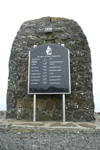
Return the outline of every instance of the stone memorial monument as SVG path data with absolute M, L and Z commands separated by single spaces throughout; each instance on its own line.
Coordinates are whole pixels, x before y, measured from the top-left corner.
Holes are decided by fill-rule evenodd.
M 69 19 L 61 18 L 46 17 L 35 20 L 31 20 L 23 23 L 16 36 L 13 43 L 9 63 L 9 75 L 8 79 L 7 102 L 7 118 L 24 119 L 29 120 L 33 120 L 33 109 L 34 105 L 33 100 L 33 95 L 37 94 L 36 109 L 36 121 L 62 121 L 62 94 L 65 93 L 65 121 L 94 121 L 94 106 L 93 93 L 92 80 L 91 57 L 91 53 L 86 37 L 81 28 L 75 21 Z

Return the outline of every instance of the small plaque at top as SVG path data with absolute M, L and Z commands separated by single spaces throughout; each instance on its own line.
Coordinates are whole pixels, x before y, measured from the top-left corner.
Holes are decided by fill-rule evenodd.
M 51 27 L 45 27 L 45 33 L 49 33 L 53 32 L 53 28 Z

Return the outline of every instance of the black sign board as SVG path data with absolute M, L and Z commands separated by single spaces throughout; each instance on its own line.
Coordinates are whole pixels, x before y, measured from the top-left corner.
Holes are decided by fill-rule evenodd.
M 69 54 L 69 50 L 66 48 L 62 46 L 55 44 L 47 43 L 49 44 L 44 44 L 37 47 L 29 51 L 29 64 L 28 83 L 28 93 L 31 94 L 64 94 L 62 93 L 68 94 L 71 92 L 70 83 L 70 67 Z

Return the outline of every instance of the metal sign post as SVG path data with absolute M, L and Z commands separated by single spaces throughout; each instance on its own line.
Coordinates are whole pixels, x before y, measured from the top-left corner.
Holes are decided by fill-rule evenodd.
M 65 122 L 65 94 L 62 95 L 62 100 L 63 112 L 63 122 Z
M 36 94 L 34 94 L 33 99 L 33 122 L 36 122 Z

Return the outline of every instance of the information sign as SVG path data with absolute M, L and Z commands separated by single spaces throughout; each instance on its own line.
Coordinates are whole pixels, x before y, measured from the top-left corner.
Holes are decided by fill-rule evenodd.
M 70 63 L 69 50 L 66 48 L 62 46 L 55 44 L 47 43 L 49 44 L 44 44 L 37 47 L 29 51 L 29 62 L 28 81 L 28 93 L 31 94 L 69 94 L 71 93 L 70 76 Z

